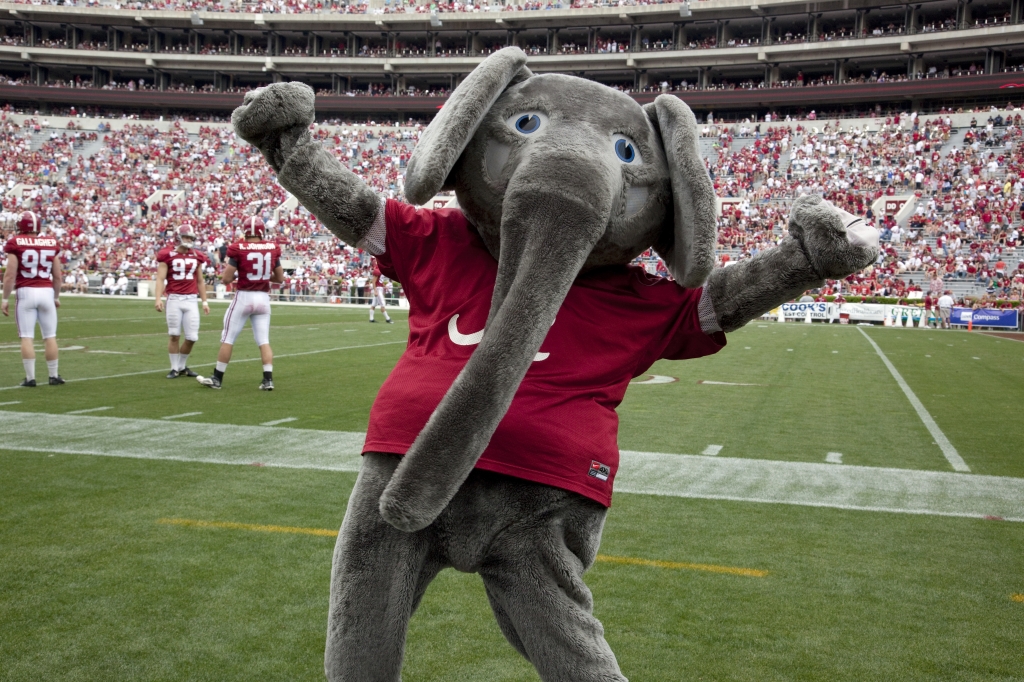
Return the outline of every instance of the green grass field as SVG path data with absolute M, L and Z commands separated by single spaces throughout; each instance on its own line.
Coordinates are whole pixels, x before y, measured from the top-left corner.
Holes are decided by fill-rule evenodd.
M 679 381 L 631 386 L 620 409 L 623 468 L 598 561 L 588 575 L 597 613 L 625 674 L 632 680 L 1024 680 L 1024 426 L 1024 343 L 974 333 L 770 323 L 753 325 L 730 335 L 727 349 L 705 360 L 657 363 L 650 373 Z M 239 338 L 223 391 L 210 391 L 187 379 L 167 380 L 166 325 L 149 301 L 66 298 L 60 312 L 61 373 L 69 382 L 61 387 L 13 388 L 23 376 L 12 319 L 0 319 L 0 680 L 319 680 L 321 673 L 331 553 L 358 463 L 358 445 L 375 393 L 402 352 L 408 328 L 401 312 L 393 325 L 367 324 L 365 310 L 277 306 L 273 314 L 275 392 L 259 392 L 260 366 L 248 329 Z M 445 571 L 433 584 L 412 621 L 403 680 L 537 680 L 537 675 L 501 638 L 477 576 Z M 225 305 L 214 304 L 189 363 L 201 374 L 211 371 Z M 970 472 L 959 473 L 866 336 L 877 344 Z M 47 373 L 40 353 L 37 376 Z

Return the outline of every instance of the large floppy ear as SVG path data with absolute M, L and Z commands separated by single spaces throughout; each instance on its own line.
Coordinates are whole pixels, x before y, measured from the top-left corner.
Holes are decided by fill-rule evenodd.
M 525 66 L 527 59 L 525 53 L 517 47 L 506 47 L 496 52 L 481 62 L 455 90 L 423 133 L 407 165 L 405 181 L 405 196 L 416 205 L 423 204 L 442 189 L 449 174 L 490 108 L 505 89 L 514 82 L 518 82 L 532 75 Z
M 659 131 L 668 163 L 674 208 L 671 225 L 666 222 L 664 233 L 655 248 L 665 261 L 669 271 L 680 285 L 687 288 L 700 287 L 710 274 L 715 262 L 715 247 L 717 236 L 716 200 L 713 185 L 699 153 L 696 119 L 689 107 L 679 98 L 669 95 L 661 95 L 643 108 Z

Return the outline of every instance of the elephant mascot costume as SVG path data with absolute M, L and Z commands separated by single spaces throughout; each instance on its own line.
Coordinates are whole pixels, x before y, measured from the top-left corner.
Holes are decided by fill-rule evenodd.
M 778 247 L 730 267 L 715 270 L 716 212 L 714 189 L 698 152 L 696 118 L 679 98 L 664 95 L 644 106 L 608 86 L 568 75 L 530 73 L 523 52 L 511 46 L 489 56 L 461 83 L 422 135 L 406 169 L 405 197 L 419 205 L 441 190 L 454 189 L 460 208 L 429 210 L 382 198 L 310 137 L 315 94 L 303 83 L 276 84 L 250 92 L 231 118 L 237 134 L 260 150 L 286 188 L 340 239 L 376 255 L 381 272 L 401 283 L 410 303 L 408 346 L 372 406 L 362 466 L 348 505 L 333 558 L 325 669 L 330 681 L 399 681 L 408 623 L 429 583 L 445 567 L 480 574 L 501 632 L 547 682 L 626 681 L 604 636 L 582 576 L 595 560 L 618 463 L 616 408 L 631 380 L 660 358 L 681 359 L 710 355 L 724 346 L 727 333 L 830 278 L 843 278 L 876 260 L 878 232 L 860 220 L 811 195 L 794 202 L 787 236 Z M 665 261 L 674 280 L 654 277 L 628 263 L 652 246 Z

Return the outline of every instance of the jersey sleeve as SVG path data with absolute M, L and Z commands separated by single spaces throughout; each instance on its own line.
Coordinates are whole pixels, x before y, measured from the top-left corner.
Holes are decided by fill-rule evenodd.
M 20 263 L 20 256 L 21 248 L 17 245 L 16 241 L 13 237 L 9 239 L 4 248 L 5 253 L 9 255 L 14 255 L 19 258 Z
M 156 257 L 156 261 L 159 263 L 169 263 L 170 259 L 170 250 L 166 248 L 159 250 Z
M 241 261 L 241 255 L 239 250 L 236 244 L 232 244 L 228 246 L 226 256 L 229 262 L 233 261 L 233 265 L 237 268 Z
M 461 213 L 452 211 L 438 211 L 415 207 L 409 204 L 389 199 L 385 205 L 385 226 L 386 230 L 385 251 L 376 256 L 379 270 L 388 277 L 408 286 L 416 272 L 428 270 L 422 266 L 430 262 L 438 246 L 438 241 L 445 230 L 445 220 L 455 218 L 465 220 Z
M 638 364 L 638 372 L 643 372 L 659 359 L 677 360 L 699 358 L 716 353 L 726 345 L 726 336 L 721 330 L 708 333 L 704 331 L 701 318 L 707 315 L 709 302 L 703 299 L 704 288 L 686 289 L 672 281 L 663 279 L 654 286 L 645 286 L 638 289 L 642 296 L 647 299 L 664 323 L 659 326 L 659 332 Z

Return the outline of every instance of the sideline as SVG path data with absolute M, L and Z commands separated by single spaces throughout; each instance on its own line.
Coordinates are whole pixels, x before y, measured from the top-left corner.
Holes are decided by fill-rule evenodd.
M 408 343 L 405 341 L 395 341 L 360 345 L 339 347 L 286 354 L 274 355 L 275 359 L 301 356 L 346 350 L 367 348 Z M 66 380 L 66 383 L 71 383 L 127 377 L 166 372 L 168 368 L 164 368 L 111 375 L 70 379 Z M 232 364 L 261 361 L 259 357 L 232 360 Z M 190 368 L 210 367 L 215 366 L 215 362 L 190 365 Z M 12 386 L 0 387 L 0 391 L 19 389 L 23 387 L 16 385 Z
M 852 510 L 977 518 L 994 518 L 1024 522 L 1024 478 L 808 462 L 644 452 L 622 451 L 615 492 L 664 496 L 782 504 Z M 5 450 L 178 461 L 355 472 L 359 470 L 365 433 L 272 427 L 91 416 L 0 410 L 0 442 Z
M 857 330 L 867 339 L 901 388 L 929 432 L 954 470 L 960 472 L 971 472 L 969 468 L 955 448 L 940 429 L 934 420 L 906 382 L 878 345 L 859 325 Z
M 286 307 L 313 307 L 337 309 L 365 310 L 369 307 L 368 303 L 333 303 L 327 302 L 271 300 L 273 306 L 281 305 Z M 62 292 L 61 297 L 67 296 L 74 299 L 100 299 L 136 302 L 154 302 L 155 298 L 151 295 L 146 296 L 128 295 L 90 294 L 83 294 L 67 292 Z M 393 305 L 389 303 L 386 307 L 392 310 L 409 311 L 407 299 L 403 297 L 398 299 L 398 304 Z M 222 298 L 209 298 L 209 303 L 229 305 L 233 299 Z M 298 293 L 296 297 L 302 297 Z

